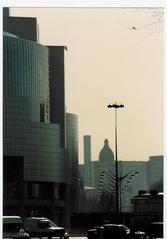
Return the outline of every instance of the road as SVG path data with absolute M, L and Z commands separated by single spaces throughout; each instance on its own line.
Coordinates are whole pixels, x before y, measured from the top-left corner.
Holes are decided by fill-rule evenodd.
M 87 237 L 83 236 L 70 236 L 69 239 L 87 239 Z M 42 239 L 48 239 L 48 237 L 42 237 Z M 58 239 L 58 237 L 52 237 L 52 239 Z M 40 239 L 38 238 L 32 238 L 35 239 Z
M 69 237 L 69 239 L 87 239 L 87 237 L 83 237 L 77 236 L 79 237 L 76 236 L 74 237 Z

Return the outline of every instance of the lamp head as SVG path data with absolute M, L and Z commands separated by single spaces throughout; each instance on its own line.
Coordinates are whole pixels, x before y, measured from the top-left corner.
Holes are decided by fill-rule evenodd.
M 110 104 L 109 103 L 108 108 L 116 108 L 114 109 L 119 108 L 124 108 L 124 105 L 122 104 L 113 103 L 115 104 Z

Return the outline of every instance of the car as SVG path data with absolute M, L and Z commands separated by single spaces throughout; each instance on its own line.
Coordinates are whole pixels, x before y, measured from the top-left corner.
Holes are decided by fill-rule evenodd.
M 96 226 L 93 228 L 88 230 L 88 231 L 87 235 L 88 239 L 94 239 L 101 238 L 104 228 L 103 226 Z
M 65 239 L 65 238 L 68 239 L 68 235 L 64 227 L 59 227 L 53 222 L 47 218 L 43 217 L 29 217 L 24 219 L 24 225 L 26 230 L 30 235 L 32 237 L 40 237 L 38 238 L 45 237 L 51 238 L 53 237 L 57 237 Z
M 131 233 L 131 238 L 134 239 L 149 239 L 148 235 L 144 232 L 142 231 L 137 231 L 133 233 Z
M 19 216 L 3 216 L 3 238 L 7 238 L 20 239 L 30 239 L 30 235 L 28 234 L 24 228 L 23 221 L 21 217 Z
M 105 224 L 102 226 L 97 226 L 92 229 L 89 229 L 87 235 L 88 239 L 102 239 L 115 238 L 117 239 L 130 238 L 130 229 L 124 225 L 122 224 Z
M 145 232 L 139 231 L 132 231 L 126 226 L 122 224 L 105 224 L 101 226 L 96 226 L 93 228 L 88 230 L 88 231 L 87 235 L 88 239 L 107 239 L 111 238 L 116 239 L 148 239 L 148 238 Z

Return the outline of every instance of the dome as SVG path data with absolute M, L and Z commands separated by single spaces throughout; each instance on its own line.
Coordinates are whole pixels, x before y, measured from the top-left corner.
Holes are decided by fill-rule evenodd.
M 102 149 L 99 154 L 99 161 L 104 162 L 114 162 L 114 156 L 113 152 L 109 146 L 109 143 L 108 139 L 105 139 L 104 141 L 104 145 Z
M 8 37 L 19 38 L 17 36 L 8 32 L 5 32 L 4 30 L 3 35 L 3 36 Z

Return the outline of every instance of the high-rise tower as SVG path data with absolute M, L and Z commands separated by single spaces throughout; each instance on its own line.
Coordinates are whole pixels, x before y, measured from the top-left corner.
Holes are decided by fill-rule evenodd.
M 48 46 L 49 54 L 49 79 L 50 89 L 49 93 L 50 97 L 50 119 L 51 123 L 56 123 L 60 125 L 60 144 L 62 148 L 65 147 L 65 103 L 64 74 L 64 50 L 67 49 L 63 46 Z
M 92 186 L 92 179 L 91 164 L 91 136 L 89 135 L 85 135 L 84 138 L 84 185 L 87 186 Z

